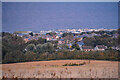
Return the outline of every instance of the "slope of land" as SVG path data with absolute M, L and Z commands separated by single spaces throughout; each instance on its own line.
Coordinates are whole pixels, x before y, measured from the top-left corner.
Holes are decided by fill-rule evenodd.
M 3 72 L 3 76 L 9 78 L 17 78 L 15 77 L 20 78 L 118 78 L 118 62 L 116 61 L 100 61 L 92 60 L 91 59 L 90 64 L 88 60 L 54 60 L 52 61 L 45 61 L 29 62 L 21 63 L 7 64 L 3 64 L 2 67 Z M 80 64 L 78 63 L 82 63 L 84 62 L 87 64 L 80 66 L 62 66 L 65 64 L 73 63 Z

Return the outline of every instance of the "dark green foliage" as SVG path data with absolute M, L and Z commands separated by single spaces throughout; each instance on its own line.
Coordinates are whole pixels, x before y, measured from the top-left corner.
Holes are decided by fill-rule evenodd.
M 40 43 L 38 44 L 43 44 L 47 42 L 47 40 L 46 39 L 42 39 L 41 36 L 37 41 Z
M 28 34 L 32 36 L 33 36 L 33 32 L 32 32 L 30 33 Z
M 36 53 L 40 53 L 39 54 L 44 52 L 48 52 L 51 53 L 55 51 L 54 48 L 53 44 L 49 42 L 46 43 L 42 44 L 39 44 L 35 46 L 34 44 L 28 44 L 26 48 L 27 51 L 32 51 Z
M 58 44 L 57 46 L 58 42 L 57 40 L 53 41 L 49 41 L 53 44 L 54 44 L 54 48 L 57 49 Z
M 63 49 L 68 49 L 70 47 L 68 46 L 69 45 L 63 44 L 59 46 Z
M 37 55 L 33 52 L 31 51 L 29 51 L 24 54 L 25 56 L 25 61 L 33 61 L 37 59 Z
M 89 37 L 84 38 L 83 42 L 84 42 L 85 45 L 96 47 L 94 46 L 98 45 L 104 45 L 110 47 L 112 47 L 116 45 L 117 43 L 117 39 L 115 38 L 111 38 L 110 36 L 106 35 L 101 35 L 103 36 L 98 36 L 87 38 Z
M 53 32 L 49 32 L 51 33 L 46 33 L 46 36 L 48 34 L 52 36 L 57 34 Z
M 46 39 L 42 39 L 41 37 L 37 40 L 31 40 L 26 43 L 27 45 L 30 44 L 35 44 L 35 45 L 39 44 L 43 44 L 47 42 Z
M 42 48 L 43 52 L 48 52 L 52 53 L 54 51 L 54 47 L 52 43 L 49 42 L 44 44 L 43 43 Z
M 13 52 L 17 50 L 21 52 L 25 49 L 26 45 L 23 39 L 23 38 L 20 37 L 9 33 L 3 33 L 2 38 L 2 56 L 3 60 L 5 56 L 8 52 L 9 53 Z
M 118 35 L 119 33 L 118 37 L 118 41 L 117 42 L 120 48 L 120 29 L 118 29 Z
M 36 48 L 37 47 L 33 44 L 28 44 L 26 48 L 27 51 L 34 51 Z
M 99 60 L 113 60 L 117 61 L 118 59 L 118 52 L 120 51 L 112 50 L 108 50 L 100 52 L 101 51 L 97 51 L 85 52 L 78 50 L 72 51 L 60 50 L 56 52 L 57 53 L 53 55 L 57 58 L 54 59 L 86 59 Z
M 42 44 L 38 44 L 36 47 L 36 52 L 41 53 L 42 51 Z
M 86 64 L 85 62 L 83 63 L 76 64 L 76 63 L 65 64 L 62 66 L 80 66 Z
M 73 43 L 75 44 L 72 44 L 72 48 L 74 48 L 78 50 L 80 50 L 79 45 L 77 43 Z
M 74 34 L 70 32 L 71 33 L 64 33 L 63 32 L 62 37 L 70 36 L 74 36 Z
M 30 44 L 35 44 L 36 45 L 40 43 L 36 40 L 31 40 L 26 43 L 27 45 Z
M 20 62 L 25 61 L 24 58 L 25 58 L 24 54 L 20 51 L 19 50 L 15 50 L 15 51 L 7 53 L 6 54 L 4 57 L 3 63 L 7 63 Z

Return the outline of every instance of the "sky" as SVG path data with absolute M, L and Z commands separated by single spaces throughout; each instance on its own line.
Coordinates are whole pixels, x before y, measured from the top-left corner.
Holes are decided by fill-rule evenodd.
M 2 5 L 2 27 L 3 31 L 7 32 L 24 31 L 35 31 L 59 29 L 73 29 L 73 28 L 77 29 L 81 28 L 82 29 L 89 28 L 96 29 L 100 28 L 111 29 L 117 29 L 118 27 L 118 3 L 116 2 L 3 2 Z

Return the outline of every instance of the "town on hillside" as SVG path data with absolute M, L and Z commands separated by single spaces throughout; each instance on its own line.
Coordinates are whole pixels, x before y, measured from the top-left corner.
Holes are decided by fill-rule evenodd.
M 56 45 L 56 51 L 62 49 L 64 49 L 72 51 L 76 49 L 78 50 L 85 51 L 104 51 L 108 49 L 111 49 L 120 50 L 120 49 L 117 45 L 117 41 L 118 33 L 117 29 L 57 29 L 59 30 L 54 30 L 42 31 L 35 33 L 37 32 L 27 31 L 17 31 L 12 34 L 22 37 L 26 43 L 30 41 L 37 40 L 40 38 L 44 39 L 49 42 L 52 42 L 55 47 Z

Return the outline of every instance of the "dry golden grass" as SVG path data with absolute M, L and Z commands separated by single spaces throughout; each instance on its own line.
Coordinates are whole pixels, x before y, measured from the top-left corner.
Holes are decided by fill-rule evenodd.
M 15 77 L 20 78 L 118 78 L 118 62 L 116 61 L 100 61 L 92 60 L 91 59 L 90 64 L 88 60 L 54 60 L 52 61 L 42 61 L 30 62 L 20 63 L 8 64 L 4 64 L 2 65 L 3 69 L 2 67 L 3 72 L 3 76 L 9 78 L 17 78 Z M 85 62 L 86 64 L 82 66 L 62 66 L 62 65 L 71 63 L 75 63 L 77 64 L 82 63 Z

